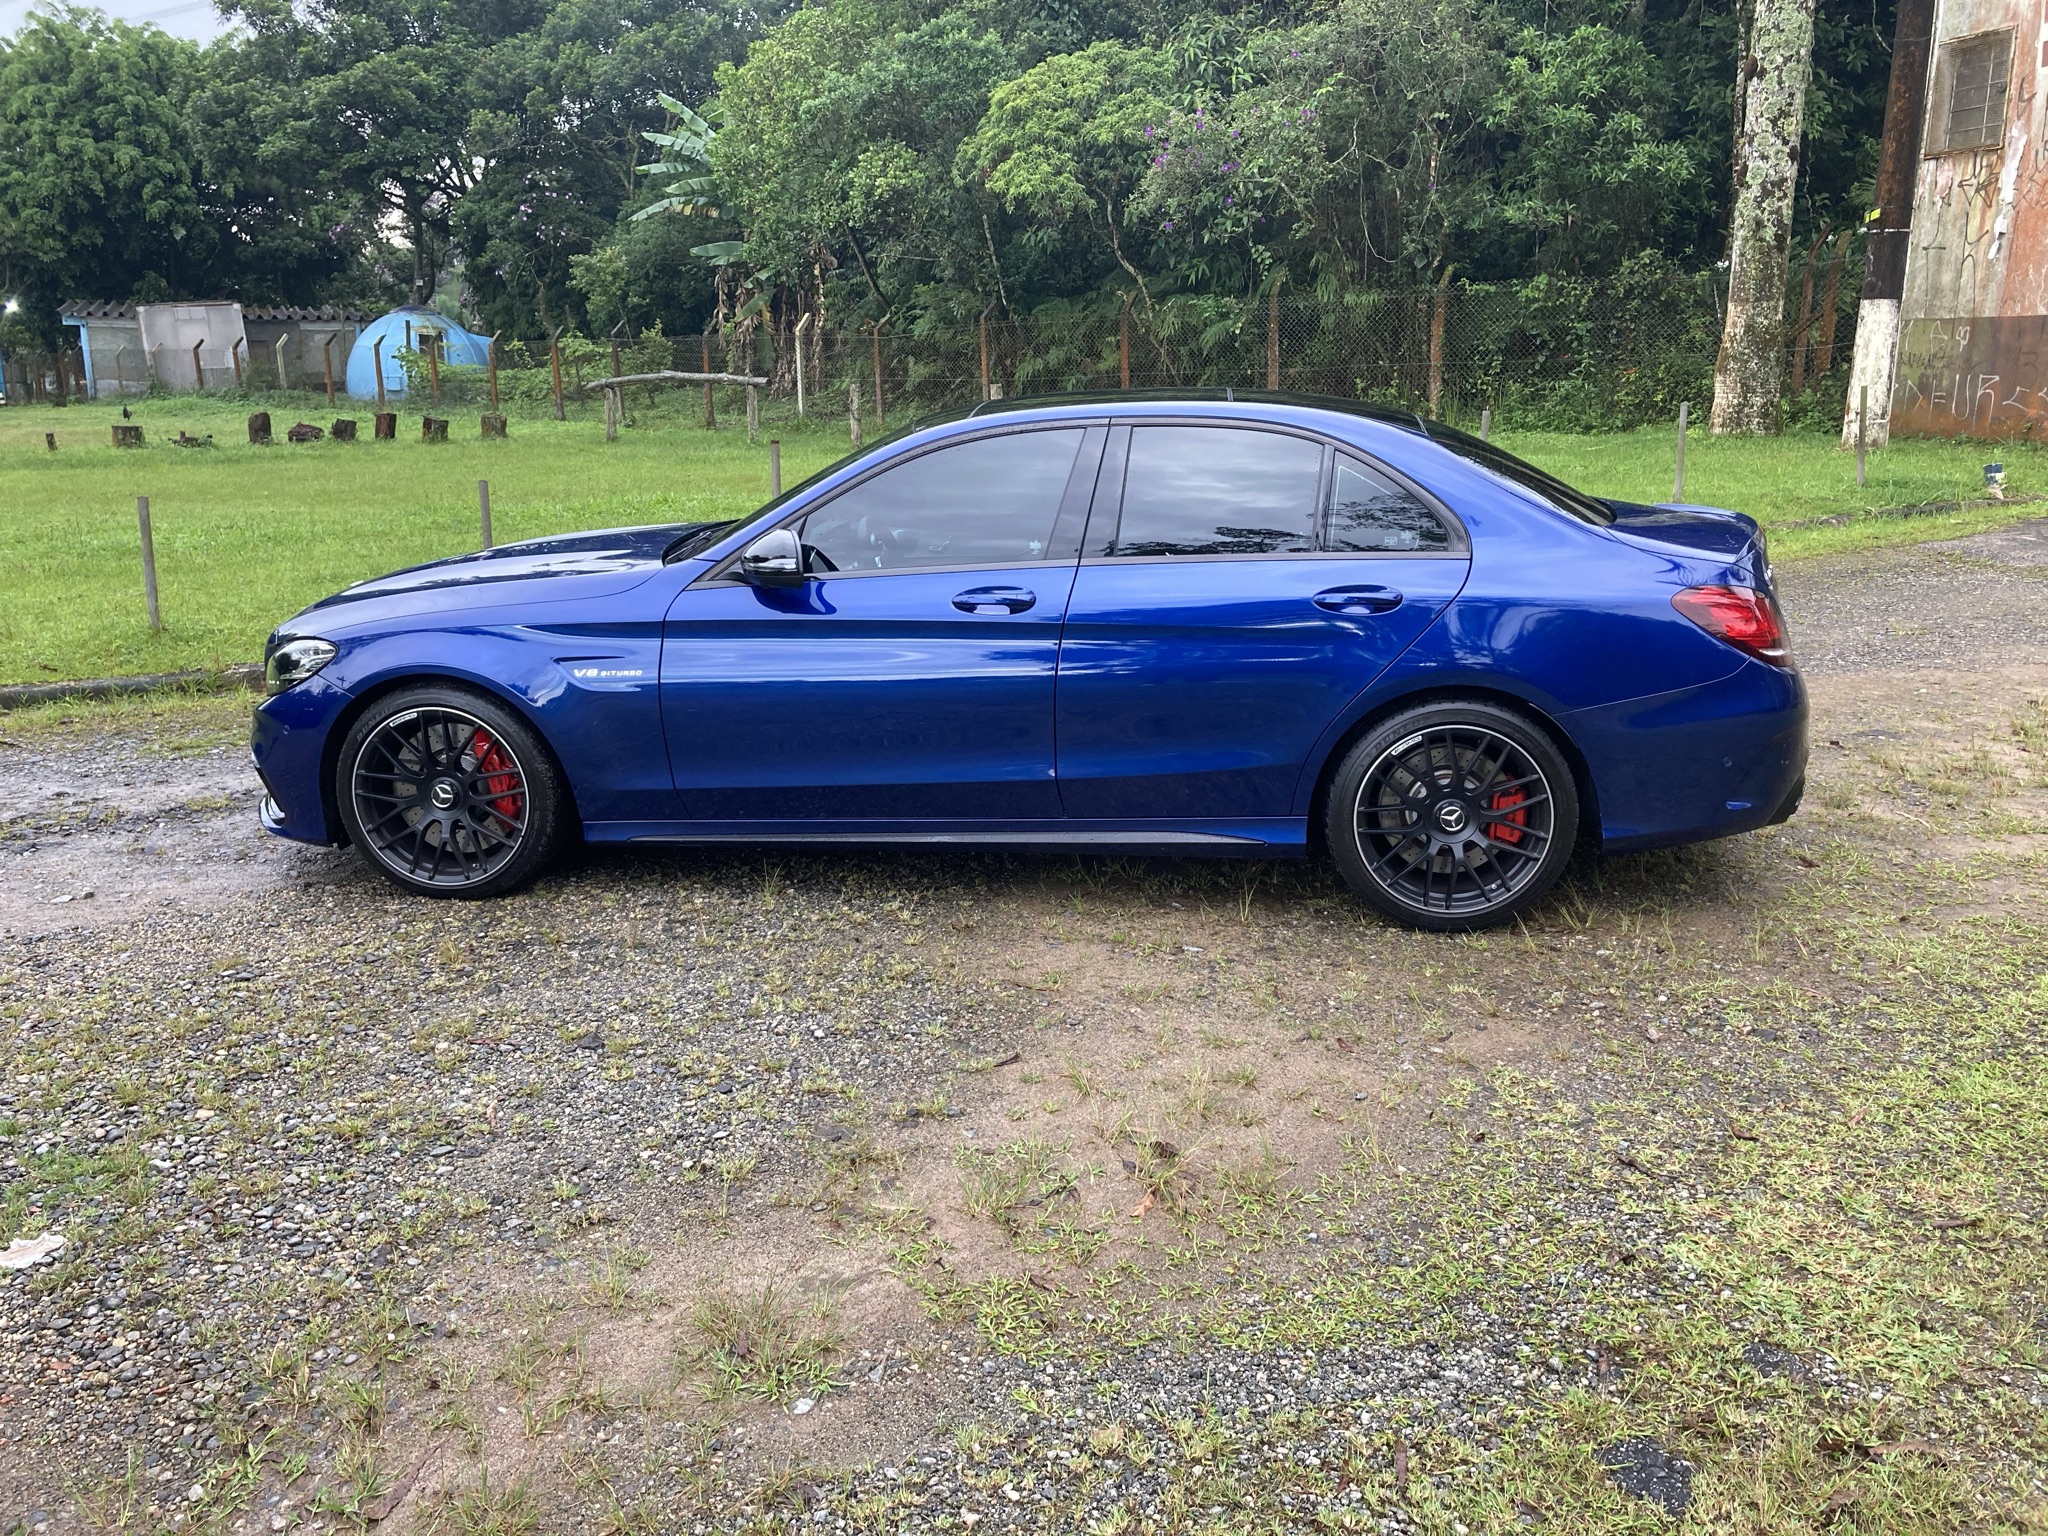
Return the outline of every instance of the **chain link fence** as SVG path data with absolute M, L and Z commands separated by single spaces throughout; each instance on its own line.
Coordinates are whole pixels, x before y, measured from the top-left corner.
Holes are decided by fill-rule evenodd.
M 500 406 L 517 414 L 552 412 L 557 392 L 582 415 L 600 378 L 675 370 L 763 376 L 785 411 L 801 385 L 806 413 L 844 416 L 857 404 L 866 431 L 989 398 L 1149 389 L 1279 389 L 1389 404 L 1472 426 L 1485 411 L 1502 426 L 1578 431 L 1623 429 L 1672 418 L 1682 400 L 1705 408 L 1722 326 L 1722 297 L 1714 275 L 1656 274 L 1599 281 L 1540 279 L 1510 285 L 1448 284 L 1434 288 L 1366 291 L 1328 300 L 1277 293 L 1250 303 L 1198 298 L 1131 302 L 1119 309 L 1047 308 L 1025 316 L 994 309 L 966 324 L 796 327 L 762 322 L 694 337 L 564 338 L 557 344 L 500 343 L 497 370 L 446 365 L 421 353 L 402 353 L 410 409 Z M 1832 278 L 1817 289 L 1808 268 L 1804 293 L 1788 306 L 1787 415 L 1839 420 L 1842 384 L 1853 348 L 1854 292 Z M 19 402 L 83 391 L 76 353 L 11 356 L 5 376 L 9 398 Z M 240 378 L 206 376 L 205 385 L 260 393 L 279 384 L 268 357 L 243 358 Z M 741 390 L 721 385 L 705 407 L 719 415 L 745 409 Z M 628 410 L 678 403 L 651 388 L 629 393 Z

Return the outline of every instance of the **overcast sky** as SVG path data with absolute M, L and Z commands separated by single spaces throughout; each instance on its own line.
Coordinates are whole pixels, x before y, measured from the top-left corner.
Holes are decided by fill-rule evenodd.
M 151 23 L 172 34 L 204 41 L 219 35 L 225 29 L 211 0 L 98 0 L 96 7 L 111 17 L 137 23 Z M 11 35 L 17 30 L 37 0 L 0 0 L 0 36 Z

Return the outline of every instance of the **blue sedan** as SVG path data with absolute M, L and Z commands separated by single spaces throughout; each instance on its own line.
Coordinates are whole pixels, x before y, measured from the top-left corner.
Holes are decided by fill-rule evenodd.
M 1806 713 L 1757 524 L 1734 511 L 1601 501 L 1440 422 L 1334 400 L 1221 393 L 1006 401 L 915 427 L 839 463 L 734 524 L 634 528 L 528 541 L 364 581 L 297 614 L 271 636 L 252 746 L 270 831 L 312 843 L 352 843 L 385 877 L 421 895 L 490 896 L 532 879 L 567 842 L 697 845 L 922 845 L 1268 857 L 1326 853 L 1362 900 L 1415 927 L 1464 931 L 1505 921 L 1540 899 L 1578 848 L 1621 853 L 1742 833 L 1791 816 L 1803 787 Z

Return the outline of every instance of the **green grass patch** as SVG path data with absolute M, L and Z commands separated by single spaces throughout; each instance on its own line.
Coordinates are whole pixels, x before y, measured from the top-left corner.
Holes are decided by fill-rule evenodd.
M 218 667 L 258 659 L 263 637 L 277 621 L 353 580 L 477 547 L 477 481 L 489 479 L 498 542 L 584 528 L 739 516 L 760 503 L 769 488 L 767 433 L 783 439 L 785 483 L 793 483 L 846 451 L 844 424 L 771 417 L 758 444 L 747 443 L 735 394 L 714 433 L 701 430 L 695 395 L 674 394 L 633 404 L 636 424 L 608 445 L 592 408 L 579 405 L 569 422 L 522 416 L 507 441 L 482 441 L 472 415 L 456 417 L 448 444 L 422 444 L 415 412 L 402 415 L 399 441 L 286 445 L 281 436 L 296 419 L 327 426 L 338 412 L 316 396 L 265 399 L 279 442 L 265 449 L 246 443 L 248 403 L 174 396 L 129 402 L 146 446 L 119 451 L 109 444 L 118 405 L 16 408 L 0 416 L 0 684 Z M 2048 488 L 2035 448 L 1904 441 L 1873 457 L 1868 486 L 1856 488 L 1853 461 L 1824 436 L 1718 442 L 1700 431 L 1688 445 L 1688 498 L 1747 510 L 1775 528 L 1781 557 L 1958 535 L 2011 521 L 2026 509 L 1994 507 L 1916 518 L 1871 515 L 1879 510 L 1981 495 L 1983 461 L 2002 457 L 2014 496 Z M 1504 444 L 1590 490 L 1651 501 L 1670 496 L 1674 441 L 1669 430 L 1602 435 L 1504 434 Z M 144 619 L 135 498 L 150 496 L 165 629 L 152 634 Z M 175 447 L 179 433 L 214 439 L 212 448 Z M 369 408 L 341 406 L 368 430 Z

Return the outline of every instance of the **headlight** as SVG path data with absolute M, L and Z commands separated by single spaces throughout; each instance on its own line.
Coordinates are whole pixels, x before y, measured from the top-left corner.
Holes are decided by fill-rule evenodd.
M 329 641 L 315 638 L 295 638 L 283 642 L 268 654 L 265 666 L 266 694 L 275 696 L 315 675 L 330 662 L 337 652 L 337 647 Z

